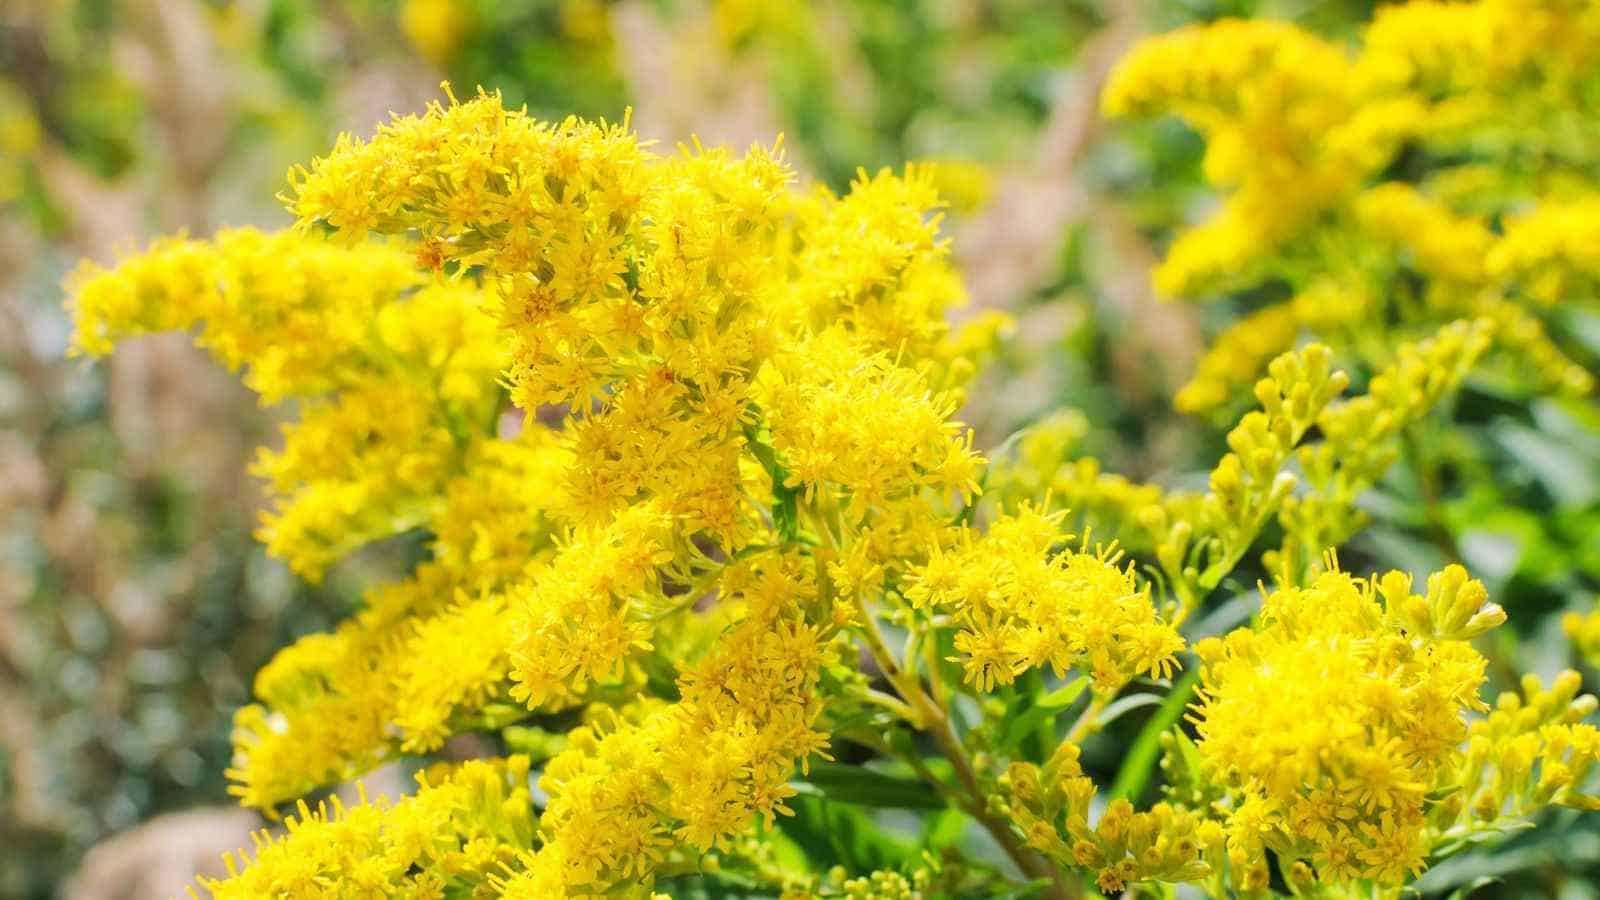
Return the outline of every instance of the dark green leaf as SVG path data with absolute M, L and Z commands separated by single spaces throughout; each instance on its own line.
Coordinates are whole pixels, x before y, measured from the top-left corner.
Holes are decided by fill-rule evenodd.
M 993 900 L 1025 900 L 1031 898 L 1039 897 L 1041 893 L 1050 883 L 1048 879 L 1037 879 L 1007 891 L 993 895 Z
M 1500 878 L 1486 875 L 1476 878 L 1472 882 L 1457 889 L 1448 896 L 1447 900 L 1464 900 L 1480 888 L 1502 882 Z
M 1057 689 L 1045 694 L 1019 713 L 1007 719 L 1001 730 L 999 749 L 1003 751 L 1012 750 L 1041 724 L 1051 719 L 1075 702 L 1088 686 L 1088 679 L 1080 677 Z
M 1190 669 L 1172 688 L 1157 711 L 1145 724 L 1126 754 L 1110 791 L 1111 799 L 1123 798 L 1136 801 L 1143 792 L 1153 772 L 1160 749 L 1160 736 L 1179 722 L 1196 685 L 1198 669 Z
M 853 872 L 868 872 L 878 869 L 896 867 L 914 860 L 917 848 L 909 842 L 888 833 L 869 817 L 862 807 L 831 801 L 817 794 L 802 794 L 789 799 L 789 805 L 796 814 L 778 818 L 779 829 L 803 849 L 806 857 L 820 871 L 838 864 Z
M 1102 728 L 1110 724 L 1129 712 L 1144 707 L 1160 704 L 1163 699 L 1162 695 L 1151 693 L 1139 693 L 1123 697 L 1109 704 L 1101 713 L 1098 720 L 1098 725 Z
M 830 763 L 812 763 L 809 775 L 798 781 L 816 788 L 828 800 L 865 806 L 911 809 L 942 809 L 948 806 L 935 787 L 917 778 L 897 776 L 859 766 Z

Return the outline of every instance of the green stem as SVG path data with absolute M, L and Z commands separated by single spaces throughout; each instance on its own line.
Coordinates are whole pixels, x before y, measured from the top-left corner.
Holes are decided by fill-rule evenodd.
M 1093 693 L 1087 706 L 1062 739 L 1062 743 L 1079 743 L 1094 731 L 1098 730 L 1097 720 L 1113 697 L 1108 694 L 1103 694 L 1097 691 Z
M 854 604 L 870 656 L 907 705 L 907 723 L 928 734 L 951 764 L 964 796 L 954 795 L 958 806 L 987 830 L 1022 873 L 1031 879 L 1050 881 L 1043 895 L 1051 900 L 1075 900 L 1082 895 L 1077 882 L 1067 880 L 1055 865 L 1023 844 L 1008 822 L 988 810 L 988 796 L 951 725 L 945 705 L 934 700 L 922 687 L 921 679 L 909 673 L 898 664 L 876 620 L 860 594 L 855 595 Z M 795 512 L 817 524 L 821 546 L 817 555 L 819 589 L 830 595 L 823 553 L 837 552 L 843 540 L 844 527 L 836 507 L 824 508 L 808 496 L 803 507 Z M 923 777 L 938 788 L 943 784 L 923 767 Z M 930 673 L 937 690 L 939 682 L 935 669 Z
M 1408 428 L 1401 431 L 1402 447 L 1418 478 L 1418 490 L 1429 538 L 1450 562 L 1460 562 L 1461 554 L 1442 512 L 1442 490 L 1438 468 L 1433 455 L 1425 448 L 1417 430 Z
M 916 712 L 912 708 L 897 697 L 869 688 L 864 691 L 862 695 L 863 699 L 887 709 L 899 717 L 909 722 L 915 720 Z
M 875 619 L 859 597 L 856 603 L 869 653 L 885 676 L 909 704 L 914 717 L 909 720 L 913 726 L 927 733 L 950 763 L 965 797 L 961 808 L 987 830 L 1023 873 L 1032 879 L 1047 879 L 1051 882 L 1044 895 L 1054 900 L 1069 900 L 1080 895 L 1053 864 L 1023 844 L 1008 822 L 988 810 L 988 797 L 944 709 L 923 690 L 920 681 L 907 677 L 894 658 Z

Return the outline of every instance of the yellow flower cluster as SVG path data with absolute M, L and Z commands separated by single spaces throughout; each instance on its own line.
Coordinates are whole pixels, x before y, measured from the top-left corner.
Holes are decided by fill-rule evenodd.
M 1316 421 L 1324 439 L 1297 452 L 1307 491 L 1285 498 L 1278 519 L 1286 534 L 1279 550 L 1266 556 L 1265 565 L 1289 584 L 1316 562 L 1326 548 L 1339 546 L 1359 529 L 1366 519 L 1355 503 L 1360 494 L 1375 485 L 1399 455 L 1398 436 L 1436 408 L 1444 398 L 1457 389 L 1490 345 L 1494 324 L 1487 320 L 1451 322 L 1429 339 L 1401 346 L 1393 362 L 1372 378 L 1366 394 L 1327 406 Z
M 619 721 L 612 729 L 589 726 L 570 734 L 568 748 L 548 764 L 540 783 L 551 797 L 540 824 L 544 845 L 526 859 L 525 871 L 505 883 L 502 897 L 532 899 L 597 896 L 615 885 L 647 883 L 664 863 L 688 850 L 693 858 L 714 848 L 726 848 L 756 814 L 770 824 L 794 789 L 787 784 L 794 768 L 825 748 L 826 736 L 813 727 L 823 705 L 817 686 L 821 669 L 830 652 L 826 635 L 777 602 L 778 595 L 804 595 L 805 584 L 782 584 L 785 567 L 757 574 L 750 615 L 721 640 L 707 656 L 685 670 L 679 680 L 680 701 L 642 713 L 638 722 Z
M 1573 648 L 1583 660 L 1596 668 L 1600 668 L 1600 606 L 1588 613 L 1569 612 L 1562 616 L 1562 629 L 1573 644 Z
M 426 59 L 438 66 L 445 66 L 452 62 L 464 42 L 478 26 L 473 11 L 465 0 L 404 0 L 398 18 L 399 24 L 406 37 Z
M 1591 665 L 1600 666 L 1600 609 L 1586 614 L 1570 612 L 1562 617 L 1562 626 L 1578 654 Z
M 108 271 L 87 264 L 70 278 L 76 325 L 74 349 L 101 356 L 118 340 L 134 335 L 202 326 L 197 341 L 229 369 L 248 368 L 244 381 L 266 401 L 300 400 L 301 420 L 285 428 L 283 449 L 263 452 L 254 470 L 270 486 L 271 504 L 262 517 L 260 538 L 302 576 L 318 579 L 328 565 L 365 543 L 423 523 L 450 479 L 459 474 L 469 440 L 497 415 L 496 373 L 504 366 L 505 353 L 477 292 L 463 284 L 429 283 L 405 250 L 373 244 L 342 248 L 316 237 L 242 229 L 220 233 L 214 241 L 164 240 Z
M 1137 482 L 1119 474 L 1104 471 L 1099 459 L 1083 456 L 1074 458 L 1090 428 L 1087 418 L 1075 408 L 1054 412 L 1019 432 L 1001 447 L 986 474 L 985 495 L 1004 508 L 1015 508 L 1027 504 L 1048 506 L 1067 513 L 1064 523 L 1078 521 L 1098 539 L 1112 541 L 1132 553 L 1147 554 L 1153 550 L 1154 538 L 1140 521 L 1147 508 L 1161 505 L 1166 494 L 1156 485 Z
M 863 176 L 846 198 L 796 196 L 784 188 L 791 176 L 777 156 L 758 149 L 740 160 L 717 148 L 657 159 L 622 128 L 578 123 L 545 126 L 484 97 L 386 126 L 371 143 L 345 142 L 296 178 L 291 206 L 305 221 L 323 221 L 348 233 L 414 231 L 442 263 L 479 269 L 500 288 L 503 322 L 515 346 L 509 374 L 518 405 L 562 404 L 572 417 L 581 463 L 568 481 L 572 510 L 584 521 L 601 524 L 627 504 L 654 498 L 682 535 L 709 530 L 725 548 L 738 549 L 761 529 L 762 471 L 741 464 L 758 403 L 772 407 L 773 440 L 856 441 L 887 456 L 899 448 L 875 444 L 918 419 L 928 424 L 907 428 L 930 467 L 948 468 L 945 455 L 965 464 L 958 485 L 968 485 L 975 458 L 961 447 L 943 450 L 958 434 L 943 426 L 951 405 L 915 389 L 922 377 L 948 384 L 942 311 L 961 296 L 927 211 L 937 200 L 925 177 Z M 859 470 L 870 457 L 838 446 L 777 448 L 796 473 L 828 475 L 849 491 L 881 491 L 888 474 Z M 818 370 L 805 353 L 789 352 L 760 389 L 752 378 L 787 340 L 810 330 L 818 333 L 812 351 L 848 371 L 847 358 L 863 367 L 855 383 L 806 389 Z M 896 408 L 862 416 L 860 398 L 849 422 L 820 417 L 814 409 L 784 416 L 798 398 L 821 400 L 815 390 L 842 392 L 869 385 Z M 876 436 L 851 434 L 850 424 L 881 426 Z M 826 425 L 830 432 L 799 437 L 807 423 Z M 835 468 L 821 473 L 814 467 L 831 454 Z M 896 353 L 894 361 L 868 362 L 877 353 Z
M 1357 185 L 1366 173 L 1384 164 L 1407 136 L 1411 120 L 1422 112 L 1418 102 L 1403 96 L 1374 103 L 1352 95 L 1355 68 L 1339 47 L 1288 24 L 1262 20 L 1224 20 L 1208 26 L 1191 26 L 1143 43 L 1119 65 L 1104 93 L 1103 107 L 1110 116 L 1123 116 L 1173 110 L 1195 125 L 1209 140 L 1203 166 L 1208 181 L 1232 189 L 1226 203 L 1211 221 L 1181 236 L 1155 273 L 1156 285 L 1165 294 L 1179 296 L 1247 283 L 1261 272 L 1261 260 Z
M 1183 412 L 1202 412 L 1222 407 L 1231 400 L 1234 391 L 1241 385 L 1250 384 L 1270 360 L 1292 347 L 1301 329 L 1301 321 L 1293 303 L 1267 306 L 1240 319 L 1220 334 L 1200 359 L 1196 373 L 1174 398 L 1174 407 Z
M 1207 494 L 1172 494 L 1138 512 L 1140 522 L 1153 538 L 1156 556 L 1178 598 L 1180 620 L 1237 565 L 1275 511 L 1288 500 L 1297 480 L 1284 469 L 1299 442 L 1331 402 L 1348 384 L 1348 375 L 1331 367 L 1331 353 L 1325 345 L 1312 344 L 1298 351 L 1282 354 L 1269 365 L 1269 375 L 1256 383 L 1254 394 L 1262 409 L 1248 413 L 1226 437 L 1230 448 L 1210 474 Z
M 511 628 L 514 687 L 512 697 L 537 707 L 616 674 L 633 648 L 649 649 L 650 630 L 646 615 L 667 605 L 659 569 L 677 557 L 667 540 L 670 524 L 650 503 L 624 510 L 607 528 L 581 527 L 563 543 L 558 553 L 513 592 Z
M 922 887 L 918 882 L 927 880 L 923 870 L 919 870 L 916 874 L 924 877 L 909 879 L 895 872 L 875 872 L 869 877 L 845 880 L 842 886 L 842 896 L 851 900 L 922 900 L 924 893 L 916 888 Z
M 1470 5 L 1431 1 L 1383 9 L 1367 30 L 1362 75 L 1376 87 L 1413 88 L 1432 98 L 1432 131 L 1456 132 L 1488 126 L 1491 118 L 1509 111 L 1517 116 L 1513 121 L 1500 121 L 1501 138 L 1543 144 L 1560 125 L 1550 114 L 1593 111 L 1593 100 L 1581 94 L 1581 79 L 1592 74 L 1596 58 L 1595 39 L 1600 36 L 1600 18 L 1588 4 L 1564 0 L 1484 0 Z M 1522 106 L 1501 108 L 1495 102 L 1515 99 Z M 1561 151 L 1587 151 L 1558 144 Z M 1533 126 L 1516 137 L 1522 126 Z
M 120 261 L 113 271 L 87 262 L 68 279 L 75 319 L 74 350 L 97 356 L 111 352 L 115 342 L 136 335 L 201 327 L 197 342 L 233 371 L 248 366 L 244 382 L 267 402 L 330 393 L 360 382 L 375 353 L 369 339 L 379 310 L 398 305 L 426 280 L 404 248 L 372 244 L 343 247 L 296 233 L 265 233 L 244 227 L 220 232 L 211 242 L 177 238 L 156 241 L 146 252 Z
M 820 487 L 836 494 L 846 513 L 858 521 L 874 508 L 919 495 L 923 489 L 972 496 L 984 461 L 971 447 L 971 434 L 950 421 L 958 403 L 946 392 L 930 392 L 925 375 L 895 364 L 884 352 L 866 355 L 841 332 L 830 330 L 777 358 L 758 386 L 758 396 L 770 430 L 770 443 L 789 474 L 782 486 L 813 498 Z
M 1600 803 L 1585 787 L 1600 760 L 1600 731 L 1583 721 L 1600 705 L 1593 696 L 1579 696 L 1578 674 L 1565 671 L 1547 690 L 1533 677 L 1524 678 L 1521 695 L 1503 694 L 1491 710 L 1479 697 L 1487 662 L 1468 642 L 1505 622 L 1505 614 L 1460 566 L 1451 566 L 1429 578 L 1423 594 L 1413 593 L 1411 576 L 1398 572 L 1363 580 L 1333 568 L 1302 587 L 1283 587 L 1265 596 L 1258 624 L 1195 645 L 1201 664 L 1199 698 L 1189 711 L 1198 740 L 1175 731 L 1163 744 L 1184 761 L 1168 768 L 1175 781 L 1168 801 L 1138 812 L 1125 800 L 1113 800 L 1094 818 L 1095 785 L 1083 774 L 1078 744 L 1064 741 L 1043 765 L 1015 760 L 1000 781 L 1008 816 L 1027 843 L 1064 869 L 1085 870 L 1106 893 L 1147 881 L 1202 883 L 1212 895 L 1266 891 L 1272 878 L 1270 854 L 1296 894 L 1333 894 L 1360 882 L 1376 883 L 1386 897 L 1439 856 L 1511 826 L 1552 803 L 1592 810 Z
M 991 478 L 1002 496 L 1013 501 L 1042 501 L 1086 511 L 1085 522 L 1109 530 L 1131 551 L 1153 556 L 1177 602 L 1171 620 L 1180 624 L 1241 561 L 1274 518 L 1284 532 L 1278 545 L 1261 553 L 1262 564 L 1281 584 L 1298 584 L 1315 573 L 1325 551 L 1351 538 L 1366 521 L 1356 499 L 1377 483 L 1398 457 L 1401 434 L 1438 408 L 1465 379 L 1499 331 L 1492 320 L 1454 321 L 1426 340 L 1401 345 L 1393 361 L 1369 381 L 1367 392 L 1345 400 L 1335 399 L 1349 382 L 1344 372 L 1331 369 L 1331 351 L 1318 343 L 1278 356 L 1254 391 L 1262 409 L 1246 414 L 1227 437 L 1230 450 L 1212 471 L 1208 493 L 1169 491 L 1104 471 L 1094 458 L 1065 459 L 1074 439 L 1071 423 L 1046 422 L 1019 436 L 1016 457 L 1002 460 Z M 1306 444 L 1302 440 L 1314 427 L 1318 437 Z
M 1459 778 L 1460 788 L 1436 814 L 1445 840 L 1492 829 L 1553 804 L 1588 810 L 1600 809 L 1600 798 L 1583 791 L 1600 758 L 1600 730 L 1585 721 L 1600 705 L 1593 695 L 1579 695 L 1582 679 L 1576 671 L 1566 670 L 1558 674 L 1547 689 L 1535 675 L 1523 676 L 1520 696 L 1512 691 L 1501 694 L 1489 715 L 1472 723 Z
M 1583 196 L 1542 203 L 1538 208 L 1514 218 L 1507 224 L 1504 238 L 1495 244 L 1483 263 L 1493 276 L 1513 282 L 1528 299 L 1541 306 L 1548 307 L 1573 299 L 1593 299 L 1600 288 L 1600 252 L 1595 248 L 1600 236 L 1600 198 L 1591 190 Z
M 1032 513 L 1002 521 L 991 539 L 951 525 L 977 493 L 985 462 L 952 416 L 994 322 L 953 335 L 943 317 L 963 297 L 939 234 L 929 170 L 861 176 L 848 194 L 796 193 L 777 154 L 697 148 L 658 158 L 621 126 L 540 123 L 483 96 L 394 121 L 366 143 L 344 137 L 331 155 L 294 174 L 288 198 L 303 227 L 282 235 L 227 231 L 212 242 L 178 240 L 73 282 L 80 348 L 99 353 L 132 333 L 200 326 L 200 341 L 269 400 L 295 399 L 302 414 L 256 468 L 285 499 L 265 519 L 269 550 L 311 577 L 363 543 L 418 527 L 428 532 L 431 558 L 403 580 L 370 588 L 358 613 L 333 632 L 305 637 L 267 665 L 235 723 L 234 791 L 249 805 L 272 808 L 399 756 L 436 752 L 452 734 L 539 722 L 571 706 L 586 724 L 565 735 L 537 781 L 550 803 L 492 888 L 508 896 L 588 896 L 693 868 L 712 849 L 745 859 L 751 823 L 786 813 L 792 773 L 826 748 L 825 703 L 859 704 L 871 691 L 837 638 L 848 632 L 879 646 L 877 616 L 930 556 L 1000 542 L 1013 577 L 1005 627 L 1030 631 L 1041 663 L 1084 666 L 1111 691 L 1139 673 L 1165 675 L 1182 640 L 1156 617 L 1147 589 L 1110 555 L 1058 551 L 1058 522 Z M 213 891 L 287 878 L 313 854 L 292 840 Z M 989 600 L 974 594 L 935 601 L 967 622 L 994 621 Z M 341 821 L 409 815 L 361 808 Z M 904 716 L 914 729 L 939 721 L 925 712 Z M 522 416 L 502 411 L 503 384 Z
M 449 771 L 418 774 L 418 792 L 391 804 L 380 798 L 346 807 L 337 798 L 314 810 L 302 802 L 283 836 L 259 835 L 253 853 L 228 858 L 228 879 L 202 879 L 201 885 L 219 900 L 253 900 L 264 897 L 405 897 L 481 896 L 532 838 L 534 823 L 528 783 L 529 759 L 515 755 L 502 760 L 469 762 Z
M 1398 572 L 1365 582 L 1339 571 L 1323 573 L 1307 588 L 1284 588 L 1265 597 L 1259 625 L 1196 645 L 1202 664 L 1201 701 L 1195 712 L 1202 772 L 1229 792 L 1225 822 L 1229 858 L 1235 866 L 1258 865 L 1269 848 L 1283 861 L 1307 861 L 1319 880 L 1336 883 L 1358 878 L 1396 885 L 1423 868 L 1434 839 L 1428 820 L 1430 793 L 1456 788 L 1456 748 L 1469 736 L 1465 712 L 1484 707 L 1478 697 L 1486 662 L 1466 641 L 1504 621 L 1504 613 L 1487 601 L 1484 587 L 1454 565 L 1430 578 L 1426 598 L 1410 593 L 1410 578 Z
M 979 210 L 991 200 L 995 191 L 995 174 L 988 166 L 972 160 L 958 159 L 935 159 L 917 163 L 931 168 L 931 177 L 938 194 L 947 200 L 954 214 L 967 214 Z
M 1155 274 L 1159 290 L 1171 296 L 1211 296 L 1279 281 L 1290 285 L 1295 299 L 1258 309 L 1227 328 L 1176 402 L 1181 411 L 1207 413 L 1224 410 L 1274 353 L 1288 349 L 1303 330 L 1375 367 L 1384 363 L 1386 332 L 1411 337 L 1459 317 L 1494 320 L 1511 384 L 1583 395 L 1593 388 L 1593 360 L 1546 332 L 1556 303 L 1595 304 L 1596 160 L 1594 147 L 1573 137 L 1595 113 L 1595 39 L 1600 20 L 1586 4 L 1549 0 L 1478 0 L 1468 3 L 1417 2 L 1384 7 L 1367 27 L 1357 54 L 1282 22 L 1229 20 L 1189 28 L 1143 43 L 1119 67 L 1105 92 L 1104 107 L 1112 115 L 1176 112 L 1206 137 L 1205 177 L 1226 194 L 1214 218 L 1180 234 Z M 1409 147 L 1415 181 L 1382 181 L 1402 145 Z
M 1174 628 L 1156 615 L 1147 586 L 1139 585 L 1130 565 L 1119 565 L 1116 551 L 1052 553 L 1069 536 L 1060 533 L 1060 514 L 1048 515 L 1026 506 L 1019 513 L 997 519 L 980 539 L 963 530 L 951 550 L 935 550 L 924 565 L 913 570 L 906 597 L 914 607 L 950 612 L 961 626 L 953 641 L 969 681 L 984 691 L 1012 683 L 1021 672 L 1048 664 L 1058 677 L 1075 668 L 1092 677 L 1098 690 L 1113 693 L 1139 674 L 1165 678 L 1175 666 L 1174 656 L 1185 644 Z
M 527 565 L 550 552 L 551 533 L 542 512 L 549 504 L 550 485 L 569 457 L 544 433 L 532 429 L 515 441 L 484 440 L 467 459 L 469 473 L 446 485 L 443 508 L 431 521 L 433 559 L 406 580 L 369 589 L 363 609 L 332 633 L 309 635 L 279 653 L 257 676 L 253 692 L 260 702 L 241 708 L 235 718 L 234 790 L 246 804 L 267 810 L 318 787 L 357 776 L 398 753 L 434 750 L 451 734 L 476 721 L 490 698 L 504 699 L 514 633 L 507 626 L 505 589 Z
M 1207 859 L 1223 844 L 1221 827 L 1183 808 L 1160 802 L 1147 811 L 1136 811 L 1125 798 L 1111 801 L 1093 826 L 1088 823 L 1096 786 L 1081 770 L 1078 745 L 1065 742 L 1043 768 L 1027 763 L 1013 763 L 1004 778 L 1014 823 L 1030 845 L 1064 868 L 1081 868 L 1093 873 L 1098 889 L 1115 894 L 1143 881 L 1181 882 L 1198 880 L 1211 870 Z
M 807 275 L 792 282 L 790 301 L 818 332 L 832 321 L 850 322 L 851 330 L 869 338 L 872 347 L 914 359 L 941 363 L 937 387 L 956 387 L 970 374 L 970 361 L 951 358 L 951 348 L 963 342 L 951 335 L 943 314 L 964 300 L 964 289 L 947 259 L 947 245 L 939 237 L 940 215 L 930 213 L 942 203 L 932 168 L 912 165 L 903 177 L 859 171 L 848 196 L 837 198 L 823 188 L 800 200 L 797 212 L 800 243 L 790 259 Z
M 1458 214 L 1446 206 L 1426 196 L 1410 185 L 1398 182 L 1384 182 L 1356 197 L 1354 211 L 1356 222 L 1377 239 L 1408 252 L 1416 269 L 1442 282 L 1429 285 L 1435 291 L 1478 285 L 1485 279 L 1485 260 L 1494 242 L 1494 237 L 1485 224 L 1470 216 Z
M 778 151 L 687 147 L 659 156 L 621 125 L 538 122 L 487 93 L 396 120 L 290 175 L 297 231 L 168 240 L 108 271 L 87 268 L 72 281 L 78 350 L 99 355 L 133 334 L 185 328 L 269 402 L 294 400 L 299 416 L 255 466 L 274 497 L 261 526 L 269 551 L 311 579 L 363 544 L 418 528 L 430 555 L 403 578 L 369 587 L 357 612 L 332 632 L 304 637 L 265 666 L 235 724 L 234 793 L 267 812 L 393 759 L 434 755 L 455 735 L 485 731 L 524 753 L 428 776 L 409 798 L 299 813 L 228 878 L 203 884 L 217 896 L 657 897 L 681 878 L 720 875 L 780 896 L 936 896 L 935 878 L 972 876 L 993 893 L 1007 880 L 991 867 L 827 875 L 805 869 L 776 825 L 828 792 L 819 758 L 846 740 L 921 778 L 1057 898 L 1086 876 L 1108 894 L 1145 881 L 1204 882 L 1213 892 L 1266 890 L 1269 850 L 1292 883 L 1404 882 L 1434 853 L 1554 802 L 1580 806 L 1600 745 L 1573 675 L 1482 705 L 1485 660 L 1467 642 L 1505 620 L 1482 586 L 1451 566 L 1415 595 L 1403 574 L 1363 581 L 1313 562 L 1360 525 L 1354 499 L 1383 473 L 1400 435 L 1457 387 L 1496 339 L 1558 374 L 1570 365 L 1540 325 L 1550 297 L 1591 284 L 1594 260 L 1558 207 L 1541 205 L 1500 236 L 1438 188 L 1364 185 L 1426 103 L 1391 60 L 1383 76 L 1287 26 L 1225 23 L 1168 37 L 1130 63 L 1107 103 L 1131 110 L 1179 102 L 1214 138 L 1207 172 L 1237 190 L 1217 227 L 1173 251 L 1165 281 L 1242 283 L 1274 271 L 1271 256 L 1332 219 L 1409 253 L 1407 265 L 1435 279 L 1407 331 L 1438 333 L 1389 353 L 1363 396 L 1338 401 L 1349 380 L 1324 342 L 1291 350 L 1303 330 L 1351 331 L 1387 297 L 1383 284 L 1320 274 L 1228 334 L 1181 403 L 1198 411 L 1223 404 L 1246 382 L 1259 406 L 1234 427 L 1204 493 L 1168 491 L 1104 473 L 1093 459 L 1062 465 L 1087 429 L 1081 415 L 1058 413 L 1015 441 L 993 474 L 955 414 L 996 321 L 952 333 L 945 315 L 963 296 L 939 233 L 934 169 L 860 175 L 847 194 L 797 191 Z M 1201 644 L 1196 741 L 1167 736 L 1200 783 L 1147 810 L 1097 798 L 1079 751 L 1131 681 L 1167 682 L 1185 645 L 1177 627 L 1249 552 L 1276 515 L 1285 540 L 1265 561 L 1279 580 L 1256 625 Z M 1114 524 L 1118 545 L 1067 534 L 1061 502 Z M 1053 717 L 1093 684 L 1077 722 L 1063 731 Z M 900 776 L 868 771 L 864 785 L 900 791 Z M 1077 672 L 1048 704 L 1033 689 Z M 1155 559 L 1147 580 L 1120 547 Z

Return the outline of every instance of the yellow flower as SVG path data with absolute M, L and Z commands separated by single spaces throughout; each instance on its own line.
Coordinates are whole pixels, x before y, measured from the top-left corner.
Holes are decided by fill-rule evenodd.
M 255 852 L 227 858 L 229 876 L 222 879 L 201 878 L 201 886 L 219 900 L 236 898 L 334 896 L 344 897 L 427 896 L 487 889 L 505 866 L 516 864 L 518 850 L 532 840 L 534 827 L 527 781 L 529 766 L 527 757 L 511 756 L 500 761 L 471 761 L 441 775 L 418 774 L 419 791 L 392 804 L 381 798 L 369 802 L 363 789 L 359 805 L 346 807 L 336 798 L 315 810 L 302 802 L 287 823 L 287 833 L 277 836 L 264 832 L 255 837 Z
M 1138 675 L 1166 677 L 1184 643 L 1173 627 L 1158 617 L 1147 588 L 1136 580 L 1131 565 L 1120 565 L 1117 551 L 1081 552 L 1056 550 L 1072 536 L 1059 532 L 1060 514 L 1048 515 L 1026 506 L 1019 513 L 998 518 L 981 538 L 962 530 L 949 550 L 934 549 L 926 564 L 913 570 L 905 598 L 915 606 L 953 614 L 959 629 L 954 642 L 969 681 L 985 692 L 1010 683 L 1025 670 L 1049 665 L 1059 677 L 1074 668 L 1093 677 L 1099 690 L 1114 692 Z
M 1316 419 L 1324 440 L 1299 451 L 1298 457 L 1309 491 L 1285 499 L 1278 518 L 1286 533 L 1280 550 L 1266 558 L 1268 568 L 1292 583 L 1301 571 L 1310 570 L 1325 549 L 1338 546 L 1365 522 L 1355 501 L 1359 494 L 1377 482 L 1395 459 L 1399 435 L 1422 419 L 1463 382 L 1489 347 L 1496 328 L 1491 319 L 1450 322 L 1429 339 L 1401 345 L 1392 363 L 1372 378 L 1366 394 L 1326 406 Z
M 1484 708 L 1478 696 L 1486 661 L 1464 641 L 1505 618 L 1458 566 L 1431 577 L 1427 599 L 1410 594 L 1409 580 L 1397 573 L 1364 582 L 1338 570 L 1321 574 L 1308 588 L 1283 588 L 1265 597 L 1259 625 L 1200 642 L 1195 648 L 1202 661 L 1201 701 L 1194 710 L 1202 772 L 1229 792 L 1230 850 L 1240 865 L 1259 860 L 1265 847 L 1290 858 L 1309 859 L 1321 879 L 1334 882 L 1359 877 L 1397 885 L 1421 869 L 1435 834 L 1426 822 L 1426 795 L 1456 783 L 1456 748 L 1468 737 L 1467 710 Z

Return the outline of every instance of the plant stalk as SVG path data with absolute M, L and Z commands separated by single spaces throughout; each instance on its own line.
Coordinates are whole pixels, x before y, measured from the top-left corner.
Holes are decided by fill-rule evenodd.
M 1024 874 L 1033 879 L 1047 879 L 1050 883 L 1043 895 L 1053 900 L 1073 900 L 1082 895 L 1052 863 L 1022 843 L 1008 823 L 989 811 L 986 794 L 968 757 L 953 729 L 946 711 L 923 690 L 920 680 L 907 677 L 892 655 L 876 620 L 858 598 L 857 604 L 869 653 L 889 681 L 909 704 L 915 716 L 911 724 L 928 734 L 951 764 L 966 799 L 963 809 L 983 826 Z

